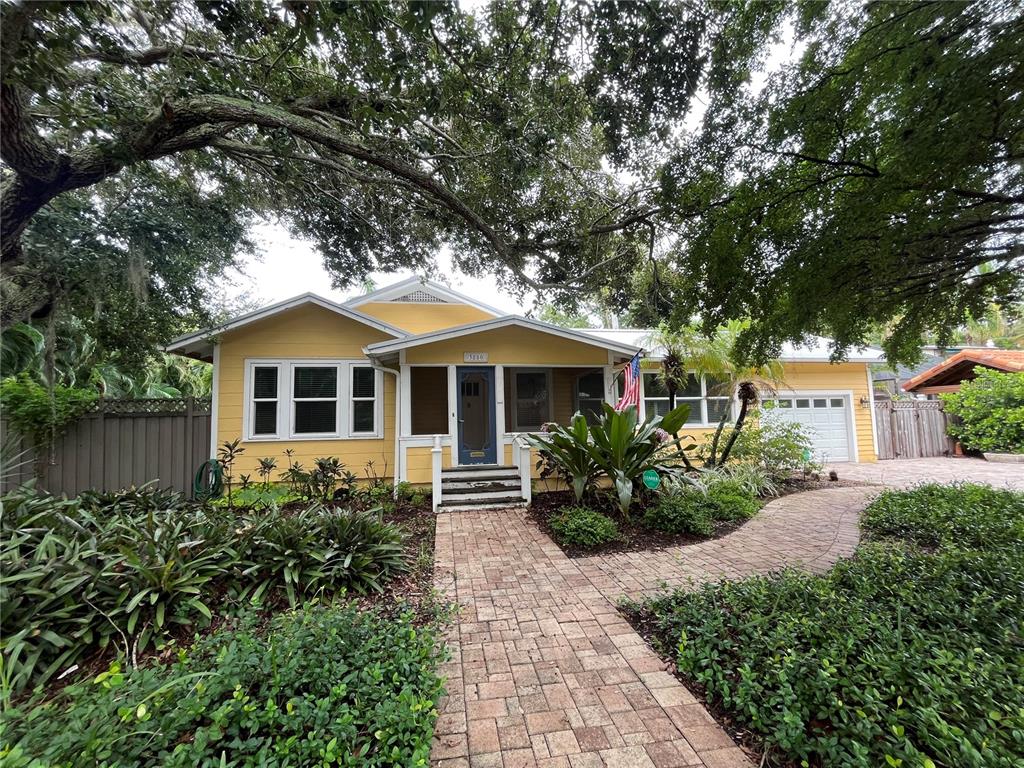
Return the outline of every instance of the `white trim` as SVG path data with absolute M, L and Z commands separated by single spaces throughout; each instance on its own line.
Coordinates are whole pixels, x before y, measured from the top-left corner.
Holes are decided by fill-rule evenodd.
M 865 369 L 867 378 L 869 404 L 872 439 L 872 443 L 875 461 L 877 460 L 879 452 L 878 445 L 878 439 L 876 425 L 876 413 L 872 370 L 870 365 L 865 365 Z
M 380 367 L 366 359 L 280 358 L 244 358 L 243 363 L 243 394 L 242 439 L 246 442 L 294 442 L 324 440 L 375 440 L 384 438 L 383 409 L 383 379 Z M 303 398 L 299 401 L 336 401 L 336 431 L 329 433 L 295 433 L 294 369 L 298 367 L 333 367 L 337 370 L 336 391 L 338 396 L 331 398 Z M 277 418 L 277 433 L 273 435 L 252 435 L 252 391 L 253 369 L 257 367 L 278 367 Z M 371 368 L 374 372 L 375 395 L 374 400 L 374 432 L 356 433 L 352 431 L 351 384 L 354 367 Z
M 504 433 L 507 426 L 505 422 L 505 401 L 504 374 L 506 366 L 502 364 L 494 364 L 495 385 L 494 389 L 495 401 L 495 421 L 496 463 L 500 465 L 504 464 L 505 450 L 507 444 Z
M 508 368 L 510 372 L 512 407 L 511 412 L 512 416 L 511 433 L 528 433 L 532 430 L 519 424 L 517 416 L 518 396 L 518 386 L 516 377 L 520 373 L 541 373 L 545 374 L 547 393 L 548 409 L 547 422 L 553 421 L 553 409 L 554 405 L 553 380 L 552 372 L 550 368 L 538 366 L 521 367 L 503 366 Z M 537 429 L 542 428 L 543 424 L 537 425 Z
M 457 420 L 458 406 L 458 391 L 456 365 L 448 364 L 448 397 L 449 419 L 449 427 L 451 462 L 451 466 L 458 466 L 458 424 Z
M 164 349 L 168 352 L 180 352 L 186 354 L 194 349 L 200 350 L 212 341 L 211 337 L 307 304 L 312 304 L 376 329 L 389 335 L 399 338 L 407 336 L 407 332 L 375 318 L 312 293 L 305 293 L 287 300 L 244 314 L 213 327 L 181 336 L 171 341 Z
M 439 283 L 417 276 L 407 279 L 346 301 L 343 306 L 354 308 L 370 302 L 389 302 L 401 297 L 413 291 L 419 290 L 451 304 L 462 304 L 472 306 L 496 317 L 503 315 L 501 311 L 463 294 L 457 292 Z M 398 303 L 424 305 L 420 302 L 393 302 Z
M 778 400 L 779 398 L 792 399 L 799 397 L 842 397 L 846 399 L 846 407 L 849 462 L 859 463 L 859 453 L 857 449 L 857 436 L 854 410 L 854 394 L 852 390 L 805 389 L 778 389 L 769 397 L 763 399 L 768 400 Z
M 212 352 L 213 356 L 211 385 L 212 389 L 211 398 L 211 423 L 210 442 L 210 459 L 215 459 L 217 455 L 218 423 L 219 396 L 220 380 L 220 369 L 221 347 L 220 343 L 214 343 Z
M 364 347 L 364 352 L 369 356 L 382 355 L 410 348 L 506 327 L 516 326 L 564 338 L 633 357 L 641 349 L 633 346 L 609 341 L 571 329 L 562 328 L 551 324 L 514 315 L 507 315 L 501 317 L 405 337 L 391 341 L 378 342 Z M 539 364 L 533 361 L 534 367 Z

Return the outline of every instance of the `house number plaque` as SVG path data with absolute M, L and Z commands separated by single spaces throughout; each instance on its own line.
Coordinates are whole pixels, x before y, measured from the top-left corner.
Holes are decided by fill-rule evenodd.
M 464 352 L 464 362 L 469 363 L 486 363 L 488 359 L 488 353 L 484 352 Z

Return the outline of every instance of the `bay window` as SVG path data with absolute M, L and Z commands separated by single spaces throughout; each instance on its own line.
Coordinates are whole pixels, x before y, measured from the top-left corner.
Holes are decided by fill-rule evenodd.
M 379 373 L 370 366 L 354 361 L 292 360 L 264 361 L 247 361 L 244 389 L 246 403 L 244 433 L 247 440 L 288 439 L 343 439 L 355 437 L 380 437 Z

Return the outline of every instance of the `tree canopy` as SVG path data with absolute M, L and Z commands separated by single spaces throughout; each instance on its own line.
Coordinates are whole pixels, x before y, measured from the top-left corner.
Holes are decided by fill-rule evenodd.
M 983 0 L 973 3 L 767 4 L 729 15 L 716 33 L 720 39 L 707 73 L 708 107 L 699 131 L 685 140 L 661 171 L 662 209 L 677 238 L 663 260 L 664 281 L 650 269 L 642 278 L 635 309 L 642 315 L 685 321 L 696 314 L 710 327 L 729 318 L 749 317 L 754 321 L 739 339 L 743 354 L 765 360 L 785 341 L 814 332 L 834 338 L 837 350 L 867 340 L 874 320 L 894 321 L 885 344 L 890 359 L 915 358 L 924 333 L 936 334 L 942 344 L 969 316 L 982 316 L 989 301 L 1011 305 L 1024 285 L 1024 19 L 1018 3 Z M 758 89 L 749 84 L 749 69 L 768 54 L 779 31 L 790 27 L 796 55 Z
M 37 221 L 74 202 L 91 208 L 104 185 L 138 177 L 229 213 L 208 240 L 202 268 L 215 276 L 231 243 L 244 246 L 244 232 L 231 226 L 272 214 L 318 245 L 338 287 L 360 282 L 370 271 L 429 270 L 440 243 L 450 244 L 458 270 L 493 274 L 510 290 L 532 289 L 569 310 L 591 296 L 646 323 L 685 326 L 697 315 L 709 331 L 729 319 L 751 319 L 737 347 L 749 359 L 769 360 L 782 342 L 820 333 L 835 338 L 836 351 L 864 342 L 881 322 L 895 330 L 885 343 L 892 359 L 914 357 L 923 331 L 942 337 L 993 302 L 1009 306 L 1022 294 L 1024 19 L 1010 0 L 963 3 L 754 3 L 493 2 L 474 16 L 444 2 L 176 2 L 147 5 L 101 0 L 88 3 L 4 3 L 0 69 L 3 294 L 35 298 L 4 314 L 4 325 L 44 313 L 55 297 L 34 289 L 31 263 Z M 773 59 L 784 38 L 796 53 L 761 86 L 751 76 Z M 683 123 L 696 101 L 707 105 L 699 124 Z

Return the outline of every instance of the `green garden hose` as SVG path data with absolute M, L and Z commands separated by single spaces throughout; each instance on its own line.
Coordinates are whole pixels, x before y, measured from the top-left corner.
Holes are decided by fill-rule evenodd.
M 209 499 L 219 497 L 223 489 L 221 464 L 216 460 L 206 460 L 198 469 L 195 475 L 193 485 L 193 498 L 200 501 L 205 501 Z

